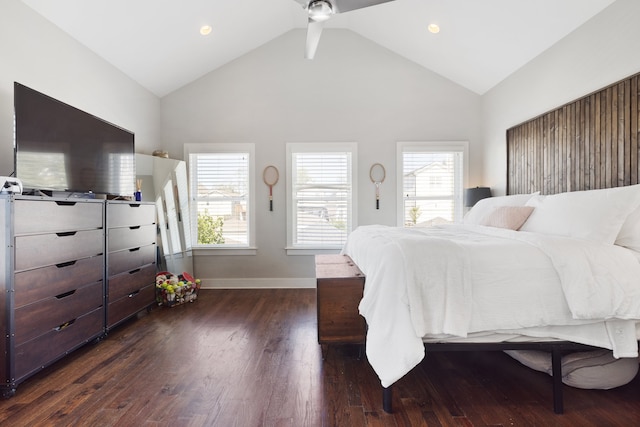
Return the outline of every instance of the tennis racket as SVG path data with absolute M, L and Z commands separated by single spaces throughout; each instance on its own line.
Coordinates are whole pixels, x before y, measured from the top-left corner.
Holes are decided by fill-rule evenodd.
M 380 189 L 381 184 L 383 183 L 386 177 L 386 171 L 384 167 L 381 163 L 374 163 L 371 167 L 369 172 L 370 180 L 374 183 L 375 187 L 376 205 L 376 209 L 379 209 Z
M 269 187 L 269 210 L 273 212 L 273 186 L 278 182 L 279 178 L 279 172 L 277 168 L 273 165 L 269 165 L 264 169 L 263 174 L 263 180 L 265 184 Z

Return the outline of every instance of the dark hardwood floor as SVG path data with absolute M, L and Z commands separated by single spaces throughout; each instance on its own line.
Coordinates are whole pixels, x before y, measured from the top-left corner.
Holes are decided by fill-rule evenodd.
M 365 359 L 358 360 L 358 346 L 331 346 L 323 362 L 316 334 L 315 289 L 288 290 L 202 290 L 196 303 L 170 308 L 158 308 L 115 329 L 102 342 L 87 345 L 21 384 L 12 399 L 0 401 L 0 425 L 25 426 L 348 426 L 640 426 L 640 377 L 624 387 L 608 391 L 564 389 L 565 415 L 555 415 L 552 410 L 551 377 L 526 368 L 501 352 L 433 353 L 411 373 L 396 384 L 394 394 L 395 414 L 385 414 L 382 409 L 380 384 Z

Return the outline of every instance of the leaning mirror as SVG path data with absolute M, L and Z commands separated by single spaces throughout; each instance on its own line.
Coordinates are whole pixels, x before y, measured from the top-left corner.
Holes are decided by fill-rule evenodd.
M 137 178 L 141 183 L 142 201 L 150 201 L 155 202 L 158 216 L 158 267 L 160 271 L 169 271 L 175 274 L 186 272 L 193 274 L 193 267 L 189 219 L 188 188 L 185 162 L 183 161 L 141 154 L 136 154 L 136 168 Z

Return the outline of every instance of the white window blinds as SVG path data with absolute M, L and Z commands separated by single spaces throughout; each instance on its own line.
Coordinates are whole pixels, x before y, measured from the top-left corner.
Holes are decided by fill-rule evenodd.
M 429 226 L 460 221 L 462 217 L 462 201 L 464 174 L 464 146 L 436 147 L 429 144 L 422 146 L 405 146 L 400 150 L 399 181 L 401 188 L 401 210 L 402 226 L 408 227 L 419 226 Z
M 341 146 L 330 144 L 290 144 L 289 149 L 289 176 L 290 187 L 289 226 L 290 246 L 301 248 L 341 248 L 348 234 L 353 228 L 354 195 L 353 154 L 355 147 L 351 145 Z
M 192 234 L 194 238 L 194 245 L 235 246 L 245 247 L 249 245 L 250 237 L 250 177 L 251 153 L 248 151 L 226 152 L 189 152 L 190 192 L 192 200 L 191 212 Z

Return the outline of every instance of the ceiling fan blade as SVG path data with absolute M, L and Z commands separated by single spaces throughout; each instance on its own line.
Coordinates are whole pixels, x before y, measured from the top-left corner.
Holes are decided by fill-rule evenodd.
M 305 54 L 305 58 L 309 59 L 313 59 L 318 46 L 323 27 L 324 21 L 328 19 L 331 14 L 336 13 L 341 13 L 389 2 L 395 0 L 324 0 L 320 1 L 310 0 L 294 0 L 301 4 L 309 13 Z
M 306 43 L 305 58 L 309 59 L 313 59 L 318 45 L 323 27 L 323 22 L 316 21 L 309 19 L 308 23 Z
M 364 8 L 392 1 L 395 0 L 330 0 L 333 7 L 334 13 L 342 13 L 350 11 Z

